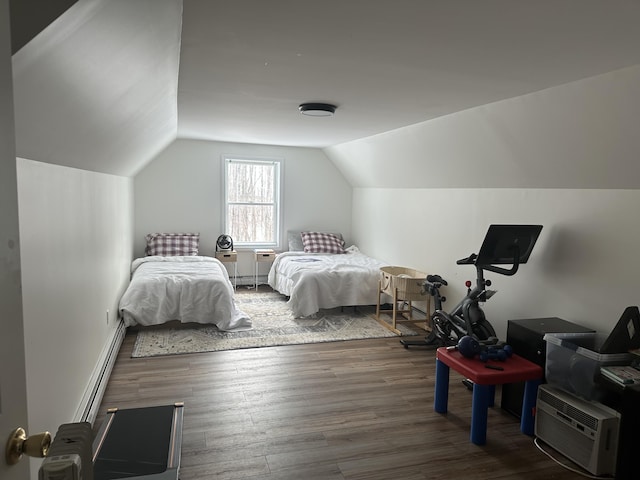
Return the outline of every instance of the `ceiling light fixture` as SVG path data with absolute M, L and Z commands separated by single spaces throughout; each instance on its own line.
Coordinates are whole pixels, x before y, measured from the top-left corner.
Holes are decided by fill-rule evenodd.
M 335 113 L 336 107 L 335 105 L 324 103 L 302 103 L 299 107 L 300 112 L 305 115 L 318 117 L 325 116 L 331 116 Z

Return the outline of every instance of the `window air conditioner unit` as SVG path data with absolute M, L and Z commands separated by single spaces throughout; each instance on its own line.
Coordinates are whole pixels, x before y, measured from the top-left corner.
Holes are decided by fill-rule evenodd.
M 547 384 L 539 386 L 537 399 L 535 423 L 535 436 L 584 469 L 595 475 L 605 475 L 614 474 L 615 470 L 619 432 L 620 414 L 614 410 L 597 402 L 587 401 Z

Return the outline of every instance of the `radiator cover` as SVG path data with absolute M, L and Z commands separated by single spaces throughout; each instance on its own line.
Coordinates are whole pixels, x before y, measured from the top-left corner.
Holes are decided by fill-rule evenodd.
M 39 480 L 93 480 L 93 454 L 92 447 L 93 439 L 92 426 L 87 422 L 80 422 L 61 425 L 58 430 L 51 445 L 47 456 L 40 467 L 38 475 Z

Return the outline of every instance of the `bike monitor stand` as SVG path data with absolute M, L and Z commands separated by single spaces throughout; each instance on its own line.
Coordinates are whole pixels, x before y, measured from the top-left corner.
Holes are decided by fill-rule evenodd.
M 489 228 L 475 262 L 477 266 L 506 264 L 511 265 L 515 263 L 522 264 L 527 262 L 539 235 L 542 229 L 542 225 L 506 225 L 492 224 Z M 516 247 L 519 254 L 517 258 L 514 257 L 514 247 Z

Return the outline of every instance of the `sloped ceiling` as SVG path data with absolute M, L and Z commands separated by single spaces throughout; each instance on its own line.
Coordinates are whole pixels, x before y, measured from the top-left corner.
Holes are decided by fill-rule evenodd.
M 80 0 L 13 56 L 14 102 L 16 129 L 16 150 L 19 157 L 89 170 L 128 176 L 137 171 L 177 136 L 177 92 L 182 5 L 180 0 Z
M 640 64 L 640 2 L 588 0 L 347 0 L 80 0 L 13 56 L 18 156 L 121 175 L 132 175 L 176 137 L 250 143 L 324 148 L 433 119 L 440 116 L 623 68 Z M 298 104 L 313 101 L 333 102 L 338 108 L 334 118 L 312 118 L 299 115 Z

